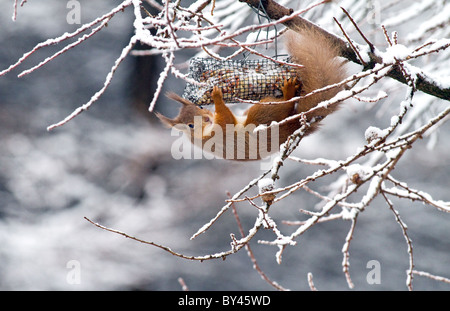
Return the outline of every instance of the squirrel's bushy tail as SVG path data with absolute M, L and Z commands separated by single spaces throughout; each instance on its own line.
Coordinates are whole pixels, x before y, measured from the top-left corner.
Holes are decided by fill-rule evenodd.
M 302 81 L 302 90 L 301 95 L 305 95 L 317 89 L 333 84 L 337 83 L 344 79 L 345 73 L 342 60 L 338 59 L 339 53 L 339 49 L 335 46 L 320 33 L 312 29 L 304 29 L 297 31 L 289 30 L 286 34 L 286 47 L 294 62 L 305 66 L 299 70 L 299 74 Z M 301 100 L 298 105 L 297 112 L 304 112 L 315 106 L 322 101 L 330 99 L 339 92 L 342 88 L 332 88 L 334 89 L 319 93 Z M 325 115 L 330 113 L 336 109 L 331 109 Z

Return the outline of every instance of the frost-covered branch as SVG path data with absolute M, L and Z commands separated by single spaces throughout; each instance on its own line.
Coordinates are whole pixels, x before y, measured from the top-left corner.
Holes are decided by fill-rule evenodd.
M 114 15 L 123 10 L 127 7 L 131 5 L 131 1 L 129 0 L 122 3 L 109 12 L 89 23 L 83 25 L 73 32 L 69 33 L 65 33 L 60 36 L 55 38 L 49 39 L 36 45 L 32 50 L 26 53 L 13 64 L 8 67 L 0 72 L 0 76 L 4 75 L 10 72 L 19 66 L 33 54 L 39 50 L 46 47 L 57 44 L 61 43 L 69 39 L 74 38 L 98 24 L 100 24 L 92 33 L 91 35 L 85 36 L 79 39 L 76 43 L 70 45 L 69 44 L 70 48 L 65 47 L 64 52 L 58 52 L 44 62 L 46 63 L 53 59 L 62 54 L 69 49 L 75 46 L 80 44 L 90 37 L 95 33 L 102 28 L 106 26 L 106 24 Z M 35 66 L 33 70 L 24 71 L 28 74 L 44 65 L 43 63 L 39 66 Z M 19 76 L 22 76 L 26 73 L 23 73 Z
M 407 273 L 406 284 L 409 290 L 412 290 L 413 288 L 412 284 L 414 263 L 413 256 L 413 252 L 412 241 L 407 232 L 407 226 L 402 220 L 399 213 L 394 207 L 392 203 L 386 196 L 382 190 L 382 195 L 388 205 L 390 210 L 391 210 L 394 215 L 397 222 L 400 225 L 402 232 L 407 244 L 407 250 L 409 257 L 409 268 L 406 273 Z
M 297 29 L 313 28 L 320 33 L 325 34 L 327 38 L 335 44 L 340 47 L 341 55 L 349 60 L 358 64 L 362 64 L 360 55 L 349 42 L 329 32 L 305 19 L 300 16 L 296 16 L 283 22 L 288 28 Z M 450 82 L 447 76 L 445 82 L 435 79 L 425 72 L 416 72 L 417 78 L 415 82 L 417 89 L 436 97 L 450 101 Z M 292 14 L 292 9 L 287 8 L 279 4 L 273 0 L 269 0 L 262 2 L 258 0 L 238 0 L 248 4 L 254 8 L 260 10 L 274 20 L 281 20 Z M 355 44 L 358 51 L 367 51 L 366 55 L 363 58 L 366 65 L 366 69 L 374 68 L 376 65 L 384 62 L 382 57 L 378 54 L 376 50 L 367 50 L 365 47 Z M 387 75 L 388 76 L 402 83 L 407 83 L 408 81 L 401 69 L 401 66 L 394 66 Z M 450 41 L 446 39 L 443 44 L 438 47 L 438 51 L 446 49 L 450 46 Z
M 270 279 L 266 274 L 260 267 L 257 262 L 256 258 L 248 242 L 245 246 L 246 249 L 249 257 L 250 258 L 253 265 L 253 267 L 260 275 L 263 280 L 264 280 L 273 287 L 278 290 L 282 290 L 283 291 L 288 290 L 276 282 Z M 245 234 L 239 217 L 235 206 L 233 202 L 232 204 L 232 210 L 236 220 L 240 233 L 242 238 L 244 238 Z M 227 196 L 230 196 L 229 192 Z
M 434 280 L 437 281 L 446 283 L 450 284 L 450 278 L 447 278 L 439 276 L 434 275 L 424 271 L 412 270 L 413 274 L 415 274 L 419 276 L 423 276 Z

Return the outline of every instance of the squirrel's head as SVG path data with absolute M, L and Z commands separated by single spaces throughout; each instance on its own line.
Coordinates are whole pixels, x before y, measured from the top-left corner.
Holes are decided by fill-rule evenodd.
M 182 106 L 177 117 L 170 119 L 159 113 L 155 113 L 158 118 L 162 121 L 162 123 L 171 128 L 173 127 L 190 135 L 199 133 L 198 134 L 202 135 L 203 129 L 207 126 L 212 125 L 213 121 L 213 113 L 207 109 L 203 109 L 186 99 L 185 99 L 174 93 L 168 93 L 167 96 L 172 99 L 181 103 Z M 198 127 L 200 127 L 202 131 L 198 131 Z M 194 130 L 197 128 L 197 131 Z

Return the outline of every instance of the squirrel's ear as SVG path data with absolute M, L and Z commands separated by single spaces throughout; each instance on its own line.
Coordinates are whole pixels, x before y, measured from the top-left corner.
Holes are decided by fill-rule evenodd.
M 166 95 L 167 97 L 171 99 L 179 102 L 183 104 L 184 105 L 195 105 L 195 104 L 188 100 L 184 98 L 183 98 L 177 94 L 172 92 L 168 92 Z
M 162 123 L 170 128 L 176 125 L 177 123 L 174 119 L 170 119 L 161 114 L 157 112 L 155 112 L 155 115 L 160 119 Z

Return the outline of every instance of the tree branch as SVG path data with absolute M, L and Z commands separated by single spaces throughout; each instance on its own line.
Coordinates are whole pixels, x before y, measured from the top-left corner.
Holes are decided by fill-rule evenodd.
M 348 42 L 341 38 L 327 31 L 313 23 L 297 15 L 288 20 L 284 21 L 283 24 L 290 29 L 306 29 L 311 28 L 323 35 L 334 44 L 340 48 L 340 55 L 345 58 L 357 64 L 363 65 L 358 57 L 357 53 L 352 48 Z M 292 14 L 293 10 L 285 7 L 272 0 L 240 0 L 238 1 L 246 3 L 255 9 L 259 10 L 273 20 L 277 20 Z M 435 81 L 424 73 L 418 73 L 415 87 L 419 90 L 430 95 L 446 100 L 450 100 L 450 87 L 442 87 Z M 396 80 L 404 84 L 407 84 L 407 80 L 402 71 L 399 65 L 393 67 L 387 76 Z M 376 64 L 382 63 L 382 58 L 375 54 L 374 50 L 368 53 L 370 60 L 365 66 L 365 70 L 374 68 Z

